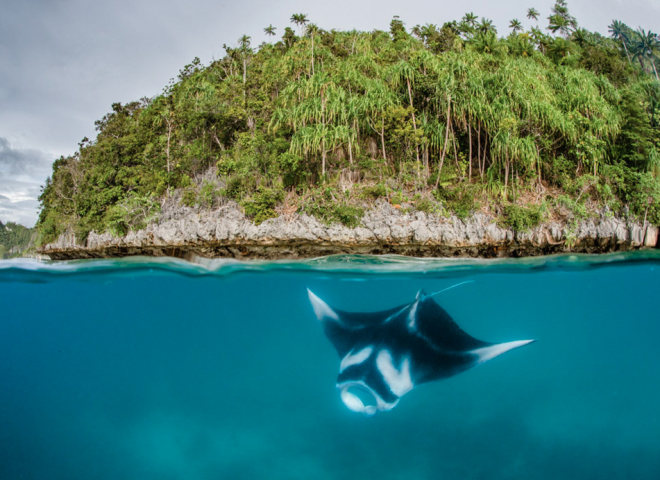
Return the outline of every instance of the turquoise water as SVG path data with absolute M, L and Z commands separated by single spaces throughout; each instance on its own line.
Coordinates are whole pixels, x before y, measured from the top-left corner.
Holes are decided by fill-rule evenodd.
M 599 257 L 559 257 L 519 261 L 427 261 L 396 258 L 340 257 L 297 263 L 182 262 L 139 259 L 45 264 L 27 261 L 0 261 L 0 479 L 393 479 L 660 479 L 660 321 L 658 313 L 660 256 L 640 253 Z M 393 410 L 369 418 L 346 409 L 335 388 L 339 357 L 319 326 L 306 294 L 307 287 L 336 308 L 365 311 L 382 310 L 411 302 L 420 288 L 432 293 L 464 281 L 473 281 L 434 297 L 467 333 L 492 343 L 532 338 L 538 342 L 505 354 L 462 374 L 412 389 Z

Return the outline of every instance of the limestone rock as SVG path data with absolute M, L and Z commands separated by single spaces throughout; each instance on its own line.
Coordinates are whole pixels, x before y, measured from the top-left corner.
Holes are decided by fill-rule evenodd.
M 479 256 L 483 257 L 536 255 L 566 251 L 596 252 L 656 246 L 658 242 L 658 228 L 654 226 L 643 227 L 638 223 L 615 217 L 605 211 L 597 218 L 588 219 L 571 226 L 551 221 L 526 232 L 517 232 L 499 225 L 488 215 L 479 211 L 465 220 L 452 216 L 447 218 L 421 212 L 404 213 L 379 199 L 373 209 L 366 212 L 359 226 L 351 228 L 338 224 L 328 225 L 305 214 L 292 214 L 268 220 L 257 226 L 244 215 L 237 204 L 229 202 L 215 209 L 201 211 L 197 209 L 178 205 L 174 198 L 164 204 L 158 223 L 150 224 L 146 229 L 129 233 L 123 237 L 116 237 L 108 233 L 91 232 L 84 243 L 71 234 L 64 235 L 39 251 L 56 259 L 91 258 L 130 255 L 183 255 L 193 253 L 204 256 L 232 256 L 262 258 L 304 257 L 340 253 L 396 253 L 419 256 Z M 569 248 L 566 241 L 569 236 L 573 239 Z

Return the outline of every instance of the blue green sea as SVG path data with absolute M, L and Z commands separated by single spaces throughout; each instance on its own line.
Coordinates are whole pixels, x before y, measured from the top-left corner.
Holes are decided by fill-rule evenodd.
M 186 261 L 142 258 L 70 262 L 0 261 L 0 480 L 221 479 L 417 480 L 428 479 L 660 479 L 660 257 L 654 251 L 600 256 L 564 256 L 517 260 L 422 260 L 393 257 L 340 256 L 297 262 Z M 335 389 L 340 359 L 320 327 L 307 295 L 308 288 L 330 305 L 346 311 L 376 312 L 412 302 L 420 289 L 433 293 L 460 284 L 433 297 L 464 330 L 478 339 L 496 343 L 535 338 L 536 343 L 511 351 L 461 374 L 414 388 L 392 410 L 369 417 L 347 410 Z

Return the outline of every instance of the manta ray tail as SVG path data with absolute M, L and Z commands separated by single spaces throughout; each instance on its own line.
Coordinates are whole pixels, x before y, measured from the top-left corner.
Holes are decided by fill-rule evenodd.
M 426 298 L 431 298 L 437 295 L 457 287 L 470 283 L 475 283 L 475 281 L 473 280 L 468 280 L 451 286 L 439 291 L 437 291 L 427 295 L 422 291 L 420 291 L 417 295 L 418 299 L 420 296 L 420 294 Z

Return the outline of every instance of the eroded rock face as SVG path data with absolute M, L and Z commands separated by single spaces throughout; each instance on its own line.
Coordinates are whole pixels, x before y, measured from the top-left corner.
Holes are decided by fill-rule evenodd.
M 339 224 L 327 225 L 310 216 L 293 214 L 268 220 L 257 226 L 247 219 L 236 204 L 230 203 L 213 210 L 201 211 L 186 207 L 166 206 L 158 223 L 123 237 L 115 237 L 108 233 L 90 233 L 84 244 L 70 235 L 61 237 L 55 242 L 44 247 L 41 252 L 55 259 L 97 258 L 133 255 L 178 256 L 193 254 L 210 257 L 260 258 L 301 258 L 341 253 L 370 254 L 390 253 L 419 256 L 456 256 L 479 257 L 531 256 L 567 251 L 593 253 L 657 246 L 658 228 L 651 226 L 647 227 L 603 214 L 598 218 L 583 221 L 573 228 L 556 222 L 549 222 L 527 232 L 518 232 L 499 226 L 494 219 L 481 212 L 463 221 L 453 216 L 446 218 L 421 212 L 403 213 L 384 201 L 379 201 L 374 208 L 366 213 L 359 227 L 351 228 Z

